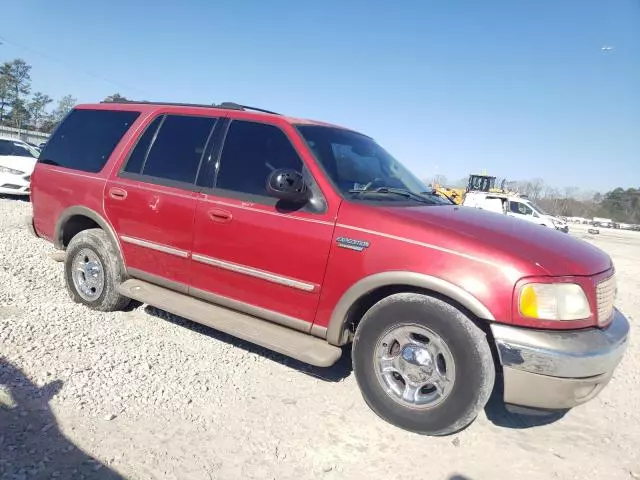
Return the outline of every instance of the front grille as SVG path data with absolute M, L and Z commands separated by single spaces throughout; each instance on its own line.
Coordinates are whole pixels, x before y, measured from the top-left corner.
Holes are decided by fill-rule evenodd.
M 31 175 L 27 175 L 29 176 L 25 176 L 24 179 L 24 180 L 29 181 L 30 181 L 31 177 Z
M 615 276 L 612 276 L 600 282 L 597 286 L 596 292 L 598 323 L 602 325 L 608 322 L 612 317 L 614 310 L 614 305 L 616 290 L 616 283 Z
M 5 184 L 1 186 L 0 187 L 1 188 L 14 189 L 18 189 L 22 188 L 21 186 L 13 184 Z

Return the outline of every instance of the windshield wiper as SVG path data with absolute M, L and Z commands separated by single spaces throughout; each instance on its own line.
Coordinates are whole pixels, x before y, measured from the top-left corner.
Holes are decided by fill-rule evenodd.
M 370 190 L 366 189 L 362 190 L 354 189 L 356 190 L 349 190 L 349 193 L 351 193 L 355 196 L 359 196 L 370 193 L 375 194 L 390 194 L 404 197 L 405 198 L 414 200 L 423 203 L 429 204 L 433 204 L 433 202 L 421 195 L 405 189 L 385 187 L 380 187 Z

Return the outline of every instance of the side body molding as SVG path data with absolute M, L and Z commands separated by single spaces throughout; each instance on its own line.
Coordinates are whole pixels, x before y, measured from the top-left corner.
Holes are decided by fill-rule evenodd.
M 349 311 L 359 298 L 378 288 L 388 286 L 403 285 L 431 290 L 449 298 L 457 302 L 466 308 L 479 318 L 487 320 L 496 320 L 488 308 L 467 291 L 445 280 L 428 275 L 405 271 L 388 271 L 363 278 L 349 288 L 342 296 L 333 311 L 327 331 L 326 339 L 330 344 L 341 345 L 345 343 L 346 339 L 344 334 Z
M 111 225 L 107 220 L 94 210 L 81 206 L 75 206 L 65 209 L 56 222 L 54 233 L 54 245 L 56 249 L 64 250 L 63 234 L 65 225 L 68 220 L 74 216 L 83 216 L 89 218 L 94 221 L 110 236 L 120 255 L 121 259 L 123 258 L 120 243 Z

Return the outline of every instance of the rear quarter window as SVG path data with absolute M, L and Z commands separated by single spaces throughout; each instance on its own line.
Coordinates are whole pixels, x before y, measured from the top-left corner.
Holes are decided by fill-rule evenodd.
M 97 173 L 103 168 L 118 143 L 138 117 L 141 112 L 127 111 L 95 110 L 78 109 L 71 112 L 56 130 L 51 138 L 47 143 L 39 158 L 40 163 L 63 167 L 88 172 Z

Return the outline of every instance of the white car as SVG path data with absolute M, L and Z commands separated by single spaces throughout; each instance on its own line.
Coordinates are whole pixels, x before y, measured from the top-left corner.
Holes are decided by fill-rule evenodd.
M 463 205 L 492 211 L 504 214 L 546 227 L 555 229 L 567 233 L 568 227 L 566 221 L 546 213 L 542 209 L 529 199 L 518 196 L 498 193 L 478 192 L 468 192 L 465 197 Z
M 0 194 L 18 195 L 25 196 L 30 194 L 30 179 L 36 163 L 39 152 L 29 145 L 21 140 L 3 137 L 0 137 Z

